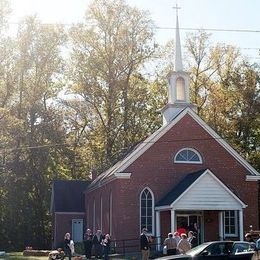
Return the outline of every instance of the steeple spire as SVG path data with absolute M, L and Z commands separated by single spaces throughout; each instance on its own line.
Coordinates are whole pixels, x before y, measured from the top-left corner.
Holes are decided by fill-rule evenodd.
M 172 7 L 176 10 L 176 28 L 175 47 L 175 51 L 174 70 L 168 74 L 168 102 L 162 110 L 163 119 L 163 123 L 166 124 L 170 123 L 179 113 L 188 107 L 196 111 L 196 106 L 190 103 L 189 90 L 189 74 L 183 70 L 181 47 L 180 35 L 179 31 L 178 12 L 179 7 L 176 4 L 176 7 Z
M 176 3 L 176 7 L 172 7 L 175 9 L 176 9 L 176 29 L 175 46 L 175 64 L 174 69 L 176 72 L 181 71 L 183 71 L 182 57 L 181 50 L 180 36 L 179 29 L 178 13 L 178 9 L 180 9 Z

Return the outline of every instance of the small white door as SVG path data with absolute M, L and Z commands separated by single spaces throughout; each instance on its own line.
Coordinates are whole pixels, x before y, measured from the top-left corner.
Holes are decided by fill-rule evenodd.
M 72 222 L 72 238 L 74 242 L 82 242 L 83 240 L 83 219 L 73 219 Z

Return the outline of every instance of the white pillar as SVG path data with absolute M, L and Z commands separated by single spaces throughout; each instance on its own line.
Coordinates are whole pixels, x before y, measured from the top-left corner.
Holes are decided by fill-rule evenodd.
M 240 210 L 239 211 L 239 232 L 240 240 L 243 241 L 244 239 L 244 235 L 243 220 L 243 209 L 242 209 Z
M 223 211 L 220 211 L 219 214 L 218 219 L 219 217 L 219 240 L 222 241 L 224 240 L 224 236 L 223 221 Z
M 157 244 L 156 246 L 158 251 L 162 250 L 161 249 L 160 247 L 161 243 L 161 237 L 160 222 L 160 211 L 156 211 L 156 237 L 157 241 L 156 245 Z
M 175 218 L 175 210 L 171 209 L 171 232 L 175 232 L 176 231 Z

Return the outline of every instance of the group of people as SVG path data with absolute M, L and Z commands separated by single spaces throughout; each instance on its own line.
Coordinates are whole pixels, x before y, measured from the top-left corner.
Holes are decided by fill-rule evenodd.
M 169 233 L 167 238 L 166 238 L 164 242 L 164 247 L 165 245 L 167 255 L 184 254 L 193 247 L 197 245 L 197 239 L 193 231 L 189 231 L 187 237 L 186 233 L 181 233 L 180 235 L 177 231 L 173 233 Z
M 191 230 L 188 232 L 188 236 L 184 233 L 179 234 L 179 230 L 173 233 L 169 233 L 167 238 L 165 239 L 164 244 L 165 247 L 167 252 L 167 255 L 184 254 L 193 247 L 198 245 L 198 241 L 195 232 Z M 152 243 L 152 237 L 148 235 L 148 230 L 144 227 L 140 236 L 140 249 L 141 247 L 142 260 L 147 260 L 149 259 L 151 243 Z
M 98 260 L 99 259 L 104 257 L 104 260 L 108 260 L 109 259 L 108 255 L 110 250 L 110 247 L 111 239 L 109 234 L 103 235 L 101 230 L 97 230 L 97 231 L 94 236 L 91 230 L 92 229 L 86 229 L 86 231 L 84 235 L 84 241 L 83 239 L 84 245 L 85 255 L 87 259 L 91 259 L 92 253 L 92 248 L 94 248 L 95 256 Z M 64 237 L 64 250 L 65 256 L 66 256 L 71 260 L 71 258 L 74 252 L 74 244 L 72 239 L 71 238 L 70 233 L 66 233 Z

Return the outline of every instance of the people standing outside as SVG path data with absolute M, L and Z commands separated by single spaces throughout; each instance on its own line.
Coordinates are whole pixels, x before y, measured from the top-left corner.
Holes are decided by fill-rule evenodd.
M 189 250 L 191 249 L 191 246 L 187 239 L 187 235 L 184 233 L 181 234 L 181 239 L 178 244 L 177 247 L 178 251 L 182 254 L 184 254 Z
M 147 260 L 149 259 L 150 251 L 150 239 L 147 234 L 148 231 L 145 227 L 144 229 L 143 227 L 142 232 L 140 236 L 140 245 L 142 256 L 142 260 Z
M 109 255 L 110 249 L 110 247 L 111 239 L 109 234 L 106 234 L 105 237 L 102 242 L 104 255 L 104 260 L 108 260 L 109 258 L 108 253 Z
M 98 258 L 102 258 L 103 253 L 102 250 L 103 252 L 102 248 L 103 250 L 101 243 L 104 237 L 103 238 L 102 232 L 101 230 L 97 230 L 96 234 L 93 236 L 93 240 L 92 241 L 94 246 L 95 252 L 95 257 Z
M 177 245 L 178 245 L 178 244 L 181 239 L 180 235 L 177 231 L 175 232 L 174 232 L 173 236 L 176 241 Z
M 193 231 L 189 231 L 188 234 L 188 238 L 187 239 L 191 246 L 192 249 L 194 247 L 197 246 L 198 242 L 197 244 L 197 240 L 196 236 L 195 236 Z
M 167 255 L 175 255 L 176 253 L 177 243 L 175 238 L 173 238 L 173 234 L 171 233 L 169 233 L 167 238 L 165 239 L 164 244 L 166 246 L 167 250 Z
M 70 233 L 66 233 L 64 237 L 64 243 L 63 250 L 64 248 L 65 257 L 66 257 L 70 258 L 68 259 L 71 260 L 72 256 L 72 255 L 74 252 L 74 243 L 72 239 L 71 238 L 71 237 Z
M 85 254 L 86 258 L 89 259 L 91 258 L 91 254 L 93 242 L 92 243 L 93 237 L 93 235 L 91 229 L 87 229 L 84 235 L 84 241 L 83 239 L 84 244 Z

